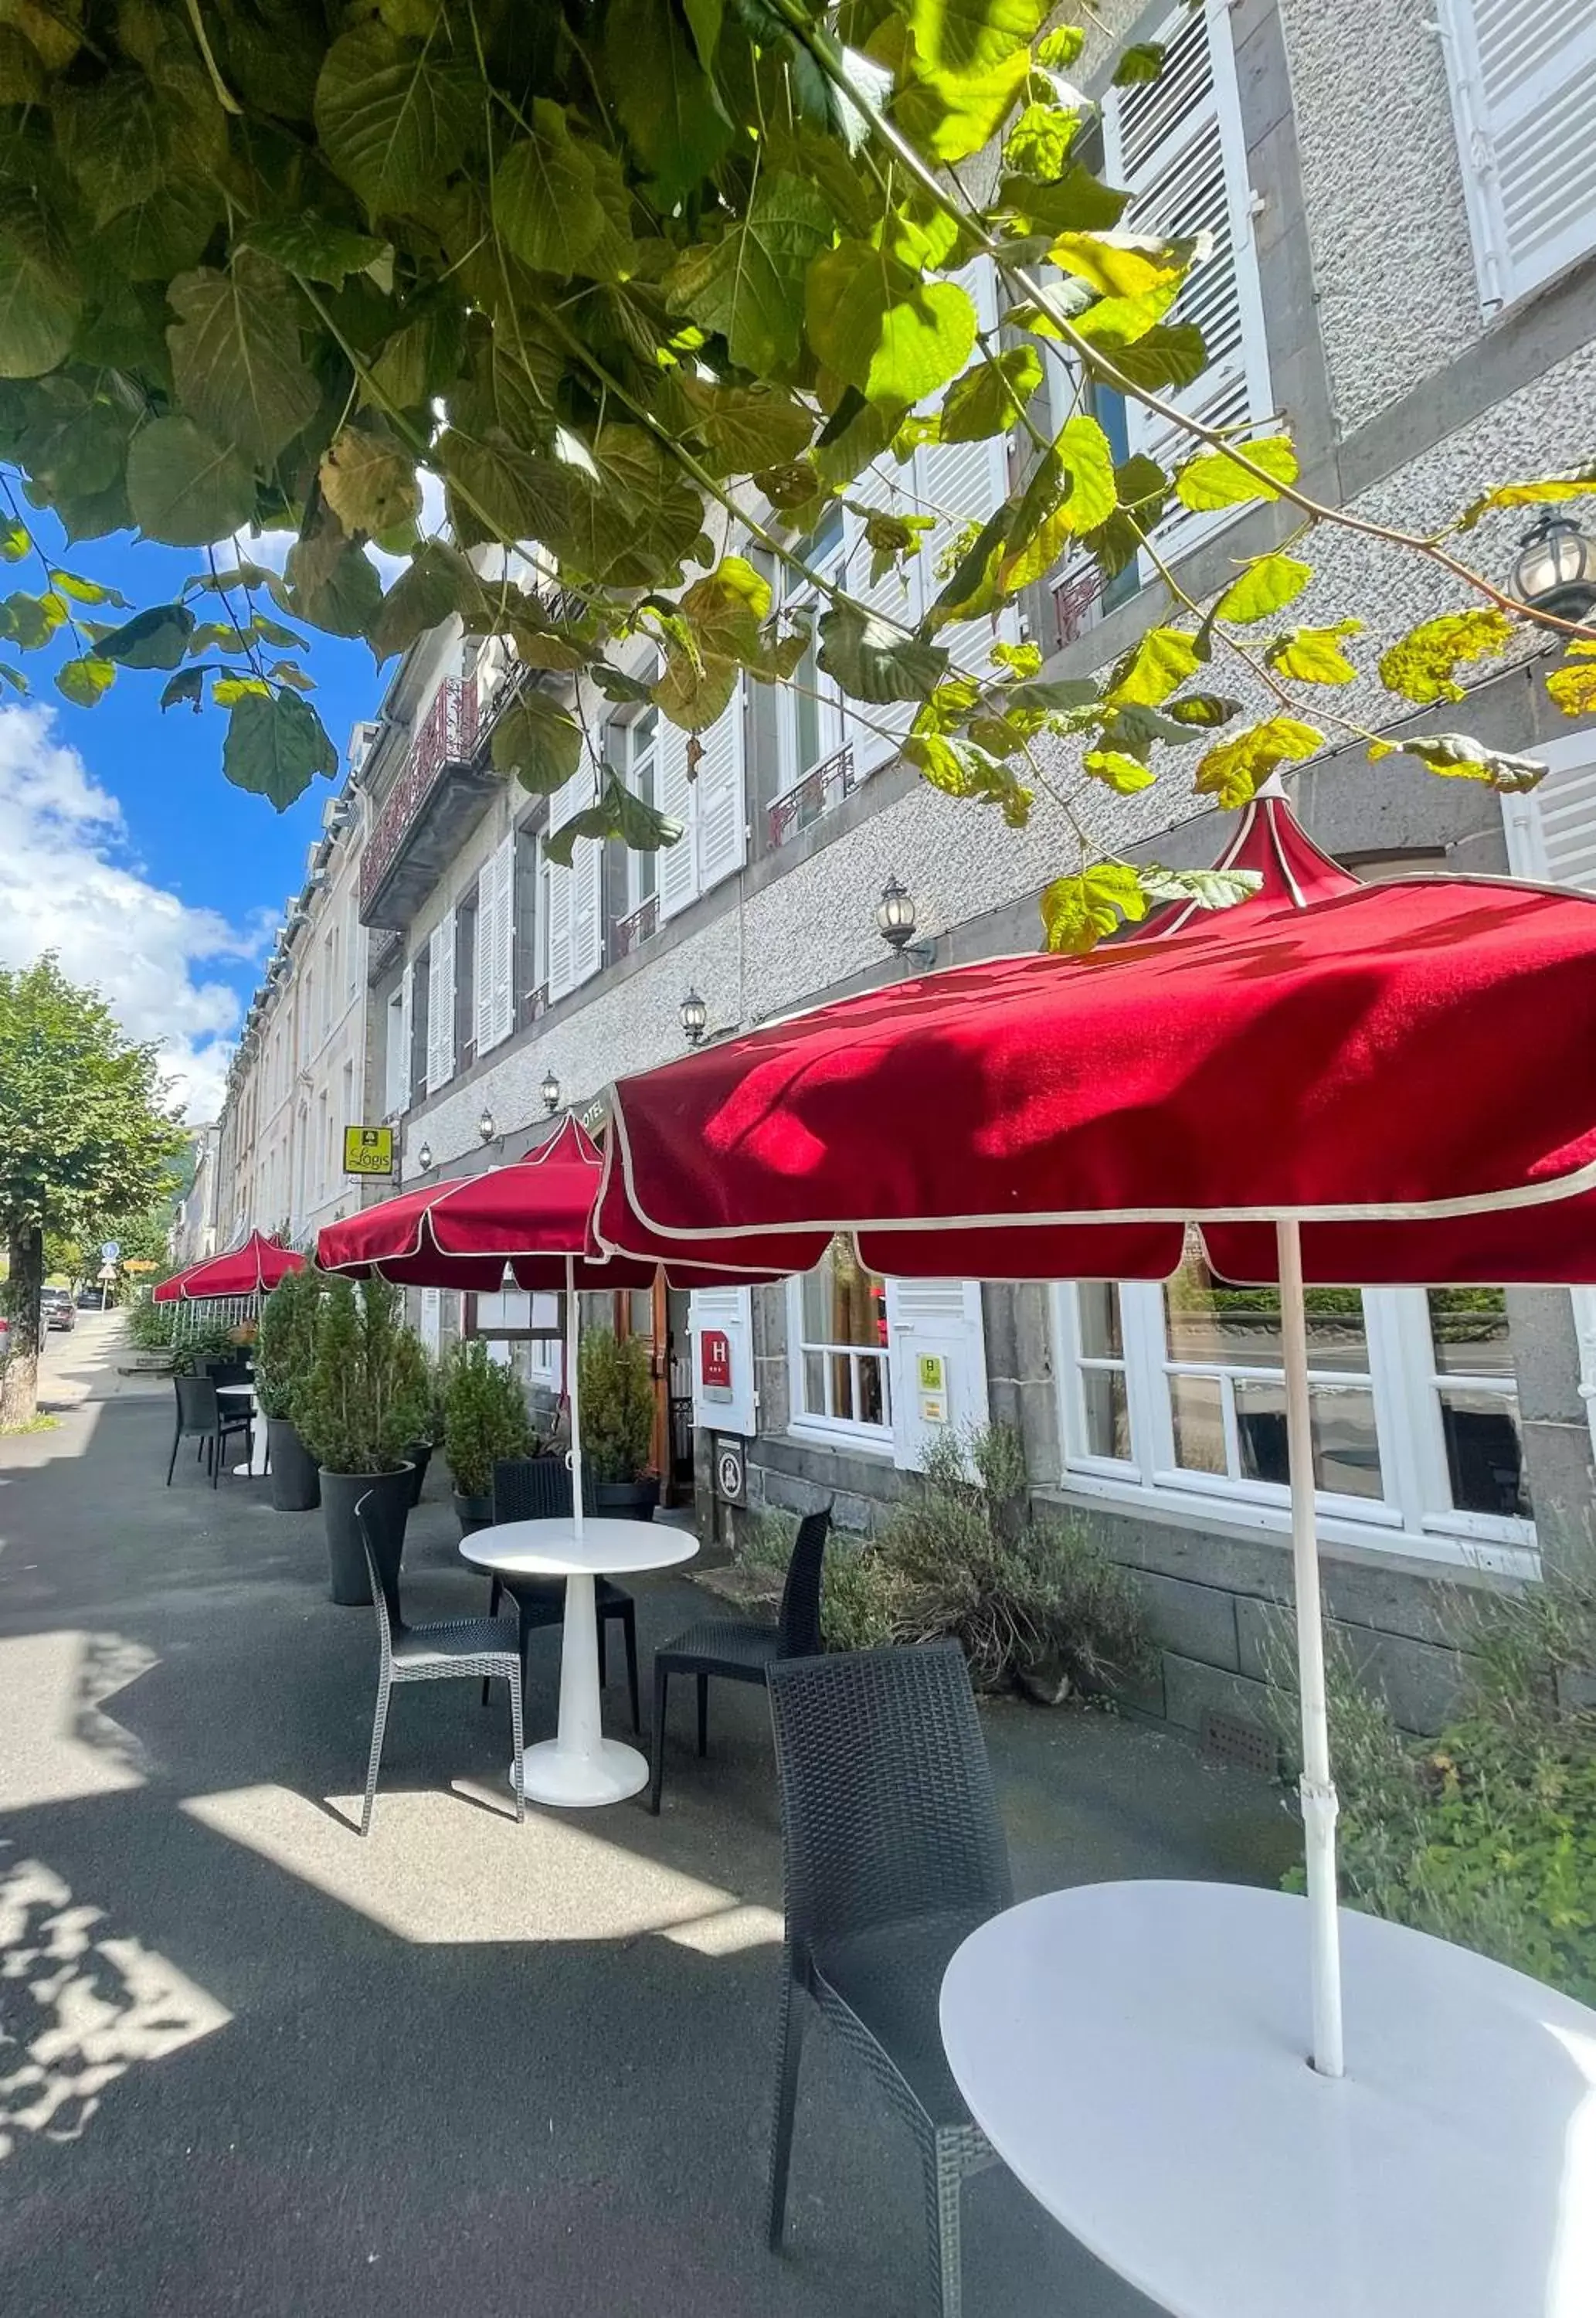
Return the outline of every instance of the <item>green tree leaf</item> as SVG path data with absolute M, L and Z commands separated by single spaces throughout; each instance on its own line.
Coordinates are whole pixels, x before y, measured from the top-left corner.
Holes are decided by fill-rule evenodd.
M 1191 635 L 1169 627 L 1155 627 L 1147 633 L 1110 674 L 1106 697 L 1111 705 L 1159 705 L 1196 671 L 1200 660 Z
M 1547 768 L 1544 761 L 1491 750 L 1467 734 L 1444 733 L 1403 738 L 1399 743 L 1378 742 L 1369 752 L 1372 757 L 1399 753 L 1412 755 L 1437 775 L 1475 780 L 1501 792 L 1518 793 L 1534 788 L 1545 777 Z
M 186 702 L 196 714 L 202 713 L 206 671 L 198 667 L 183 669 L 174 675 L 163 689 L 159 698 L 159 706 L 163 712 L 183 702 Z
M 1271 641 L 1265 651 L 1266 661 L 1279 673 L 1298 681 L 1323 684 L 1343 684 L 1356 680 L 1358 670 L 1340 648 L 1339 638 L 1361 632 L 1362 622 L 1348 619 L 1326 627 L 1301 627 Z
M 1114 346 L 1110 357 L 1115 369 L 1134 386 L 1153 391 L 1167 388 L 1179 389 L 1194 382 L 1208 366 L 1208 353 L 1200 329 L 1191 323 L 1152 323 L 1129 343 Z M 1089 344 L 1085 357 L 1089 368 L 1092 367 L 1092 349 Z
M 1102 297 L 1136 299 L 1181 283 L 1194 255 L 1194 242 L 1113 229 L 1094 232 L 1069 231 L 1057 237 L 1049 253 L 1051 261 Z
M 1547 677 L 1547 692 L 1563 714 L 1573 716 L 1596 713 L 1596 644 L 1578 640 L 1568 646 L 1565 664 Z
M 4 635 L 24 651 L 41 649 L 65 623 L 68 614 L 65 601 L 52 590 L 40 597 L 20 591 L 8 597 L 0 607 Z
M 1139 873 L 1143 892 L 1155 903 L 1190 903 L 1204 910 L 1232 908 L 1261 888 L 1262 876 L 1256 871 L 1208 869 L 1174 870 L 1152 865 L 1142 865 Z
M 578 771 L 582 760 L 582 733 L 573 716 L 543 694 L 528 691 L 494 725 L 490 746 L 493 764 L 501 776 L 516 777 L 525 788 L 534 794 L 550 794 L 558 789 Z
M 949 282 L 923 283 L 909 268 L 863 242 L 846 240 L 811 263 L 806 280 L 805 313 L 809 340 L 818 356 L 838 377 L 857 387 L 871 401 L 910 405 L 933 392 L 963 370 L 973 347 L 976 319 L 973 303 L 964 290 Z
M 1010 532 L 1009 544 L 999 569 L 999 583 L 1004 594 L 1012 594 L 1043 578 L 1053 570 L 1069 540 L 1096 530 L 1113 514 L 1118 500 L 1112 448 L 1098 421 L 1085 414 L 1066 420 L 1054 443 L 1051 467 L 1045 461 L 1036 478 L 1045 487 L 1034 502 L 1029 490 Z M 1033 526 L 1027 533 L 1021 527 L 1028 519 Z
M 417 45 L 397 38 L 381 23 L 368 22 L 343 34 L 327 52 L 315 89 L 315 118 L 322 148 L 334 169 L 359 196 L 373 217 L 405 215 L 462 164 L 480 114 L 480 96 L 437 40 Z
M 1049 182 L 1038 182 L 1019 172 L 1004 176 L 1000 191 L 1000 204 L 1013 212 L 1017 223 L 1024 231 L 1054 237 L 1065 232 L 1098 230 L 1116 227 L 1130 199 L 1125 192 L 1107 185 L 1080 161 L 1071 161 Z
M 21 379 L 37 377 L 53 369 L 68 353 L 82 308 L 82 286 L 65 238 L 31 191 L 16 185 L 0 185 L 0 378 Z
M 1270 553 L 1251 563 L 1221 595 L 1215 608 L 1217 617 L 1243 624 L 1269 616 L 1283 608 L 1302 591 L 1313 576 L 1311 565 L 1284 553 Z
M 595 165 L 572 136 L 563 108 L 545 98 L 537 98 L 532 106 L 532 134 L 509 145 L 494 175 L 492 192 L 493 221 L 514 254 L 535 270 L 567 278 L 581 270 L 605 226 L 605 211 L 596 194 Z
M 1068 71 L 1080 58 L 1085 44 L 1086 33 L 1084 27 L 1067 24 L 1052 28 L 1036 45 L 1036 55 L 1037 63 L 1045 68 Z
M 167 298 L 181 319 L 167 331 L 176 387 L 190 417 L 219 440 L 232 442 L 247 459 L 268 464 L 316 416 L 320 398 L 317 383 L 300 351 L 300 312 L 292 288 L 279 268 L 253 251 L 243 251 L 226 273 L 206 268 L 178 277 L 169 284 Z
M 712 449 L 717 468 L 722 473 L 744 474 L 792 463 L 808 446 L 815 427 L 811 414 L 788 395 L 766 388 L 719 383 L 685 377 L 682 390 L 695 415 L 697 430 Z
M 719 163 L 731 140 L 731 124 L 674 12 L 650 0 L 612 0 L 605 17 L 605 58 L 619 118 L 651 177 L 656 202 L 667 211 L 692 193 Z
M 1323 744 L 1323 734 L 1315 728 L 1288 715 L 1278 714 L 1251 727 L 1232 740 L 1216 744 L 1198 762 L 1194 786 L 1199 793 L 1215 795 L 1222 806 L 1233 810 L 1249 803 L 1262 782 L 1284 762 L 1301 760 L 1312 756 Z
M 1216 510 L 1258 499 L 1270 500 L 1278 496 L 1276 490 L 1243 469 L 1227 453 L 1205 453 L 1187 463 L 1176 474 L 1175 491 L 1182 505 L 1196 512 Z M 1236 447 L 1276 482 L 1290 484 L 1297 479 L 1298 464 L 1294 446 L 1287 436 L 1253 439 Z
M 291 615 L 336 635 L 367 636 L 381 608 L 382 592 L 376 570 L 356 542 L 345 536 L 335 523 L 299 540 L 288 554 L 284 572 L 288 609 Z
M 832 675 L 855 699 L 874 704 L 925 699 L 946 670 L 949 657 L 946 648 L 908 635 L 888 622 L 847 603 L 830 608 L 820 620 L 818 664 L 822 672 Z
M 319 474 L 322 490 L 345 531 L 378 535 L 420 517 L 423 498 L 414 458 L 385 427 L 348 426 L 340 432 L 322 459 Z
M 668 644 L 663 649 L 664 672 L 651 688 L 649 696 L 673 725 L 689 732 L 705 730 L 724 714 L 735 692 L 739 673 L 739 662 L 708 651 L 694 655 Z
M 1028 46 L 1047 12 L 1046 0 L 909 0 L 901 11 L 913 33 L 920 58 L 928 69 L 957 74 L 985 71 Z
M 222 759 L 223 775 L 237 786 L 266 796 L 280 812 L 287 809 L 318 775 L 330 778 L 337 770 L 337 753 L 315 709 L 291 690 L 273 693 L 248 692 L 231 706 Z
M 1596 461 L 1567 473 L 1494 486 L 1468 504 L 1457 522 L 1458 530 L 1469 530 L 1490 510 L 1561 503 L 1596 491 Z
M 741 662 L 752 663 L 761 656 L 760 628 L 772 611 L 773 593 L 770 582 L 742 556 L 724 556 L 713 572 L 693 584 L 680 598 L 680 609 L 703 650 Z
M 465 556 L 448 542 L 433 539 L 417 549 L 406 570 L 385 596 L 368 632 L 372 649 L 379 661 L 406 651 L 423 635 L 454 615 L 464 615 L 480 606 L 485 598 L 481 580 Z
M 1234 698 L 1205 692 L 1186 695 L 1167 703 L 1166 714 L 1179 725 L 1203 729 L 1216 728 L 1232 720 L 1241 711 L 1242 704 Z
M 107 659 L 94 655 L 85 655 L 67 660 L 56 670 L 54 681 L 63 696 L 76 706 L 94 707 L 115 678 L 115 665 Z
M 341 290 L 349 275 L 366 271 L 390 253 L 390 246 L 380 238 L 342 225 L 317 211 L 308 211 L 292 219 L 258 221 L 247 226 L 234 245 L 260 254 L 291 274 Z
M 977 364 L 958 376 L 946 395 L 940 416 L 940 439 L 945 443 L 982 440 L 1011 429 L 1042 382 L 1042 361 L 1033 346 L 1019 346 Z
M 820 194 L 787 172 L 777 171 L 760 186 L 743 221 L 731 225 L 718 242 L 687 250 L 668 276 L 666 286 L 673 309 L 689 314 L 704 329 L 724 336 L 734 364 L 758 377 L 784 377 L 797 364 L 802 343 L 804 281 L 810 264 L 830 243 L 831 216 Z
M 1117 60 L 1113 76 L 1113 85 L 1126 86 L 1156 81 L 1161 76 L 1164 68 L 1165 49 L 1155 40 L 1127 45 Z
M 196 626 L 194 614 L 184 604 L 175 602 L 148 608 L 98 641 L 98 654 L 103 660 L 134 669 L 174 669 L 185 657 L 188 642 Z
M 1457 670 L 1466 662 L 1501 653 L 1512 639 L 1512 626 L 1508 615 L 1493 606 L 1444 615 L 1420 623 L 1382 655 L 1377 667 L 1385 688 L 1421 705 L 1466 697 L 1465 689 L 1456 679 Z
M 1136 870 L 1126 864 L 1103 861 L 1080 874 L 1059 878 L 1044 892 L 1040 904 L 1048 952 L 1085 955 L 1126 922 L 1139 922 L 1147 913 L 1147 902 Z
M 1115 750 L 1095 750 L 1086 751 L 1082 759 L 1083 768 L 1089 777 L 1104 784 L 1119 795 L 1134 794 L 1153 784 L 1156 777 L 1152 770 L 1134 757 Z

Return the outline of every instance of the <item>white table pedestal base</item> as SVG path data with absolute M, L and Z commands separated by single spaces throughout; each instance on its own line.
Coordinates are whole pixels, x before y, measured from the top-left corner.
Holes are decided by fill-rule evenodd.
M 558 1736 L 525 1749 L 525 1792 L 528 1799 L 565 1809 L 600 1806 L 623 1800 L 642 1789 L 650 1775 L 647 1759 L 634 1748 L 602 1736 L 602 1695 L 598 1680 L 596 1586 L 592 1573 L 574 1571 L 566 1577 Z

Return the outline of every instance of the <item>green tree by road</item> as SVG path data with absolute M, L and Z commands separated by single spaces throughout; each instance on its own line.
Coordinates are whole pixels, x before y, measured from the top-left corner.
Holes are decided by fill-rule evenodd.
M 166 1105 L 153 1047 L 128 1040 L 96 992 L 68 983 L 49 953 L 26 967 L 0 970 L 0 1235 L 9 1253 L 9 1355 L 0 1374 L 0 1427 L 25 1423 L 36 1413 L 40 1310 L 46 1235 L 83 1235 L 111 1211 L 141 1211 L 158 1196 L 183 1141 L 183 1128 Z

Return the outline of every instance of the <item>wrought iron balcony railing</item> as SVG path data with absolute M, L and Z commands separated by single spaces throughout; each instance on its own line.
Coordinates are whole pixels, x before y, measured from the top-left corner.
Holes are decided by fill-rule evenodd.
M 657 931 L 659 921 L 659 897 L 657 894 L 648 897 L 638 908 L 614 924 L 611 939 L 612 958 L 617 960 L 631 954 L 642 946 Z
M 836 807 L 857 785 L 851 745 L 846 745 L 819 765 L 773 804 L 768 812 L 768 843 L 774 850 Z
M 1053 583 L 1056 644 L 1061 647 L 1073 642 L 1091 624 L 1093 613 L 1103 590 L 1103 576 L 1093 565 L 1063 575 Z
M 386 799 L 364 849 L 361 868 L 361 899 L 363 914 L 387 876 L 407 836 L 423 811 L 448 764 L 470 762 L 477 739 L 478 699 L 476 685 L 455 678 L 444 678 L 415 736 L 404 772 Z

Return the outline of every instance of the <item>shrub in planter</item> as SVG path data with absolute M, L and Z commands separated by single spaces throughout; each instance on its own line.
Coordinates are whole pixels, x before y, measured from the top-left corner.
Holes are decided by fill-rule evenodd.
M 447 1358 L 444 1395 L 444 1448 L 453 1484 L 455 1507 L 463 1535 L 491 1522 L 494 1463 L 532 1454 L 535 1444 L 521 1385 L 508 1367 L 490 1360 L 485 1343 L 478 1339 L 457 1343 Z
M 649 1471 L 655 1417 L 655 1399 L 648 1352 L 638 1337 L 619 1338 L 607 1329 L 594 1328 L 582 1334 L 578 1354 L 581 1444 L 596 1514 L 650 1519 L 659 1494 L 659 1482 Z
M 289 1273 L 264 1300 L 255 1346 L 256 1394 L 267 1427 L 273 1506 L 279 1510 L 309 1510 L 320 1503 L 317 1463 L 306 1446 L 295 1423 L 296 1406 L 308 1381 L 314 1358 L 316 1315 L 327 1285 L 325 1276 L 309 1263 L 302 1270 Z
M 372 1279 L 357 1289 L 347 1280 L 334 1281 L 317 1307 L 313 1363 L 295 1405 L 297 1428 L 318 1463 L 332 1576 L 332 1599 L 340 1603 L 365 1603 L 371 1596 L 354 1510 L 361 1496 L 371 1494 L 368 1516 L 378 1554 L 397 1572 L 408 1507 L 412 1468 L 404 1450 L 426 1424 L 426 1360 L 418 1341 L 401 1322 L 402 1292 L 389 1283 Z

